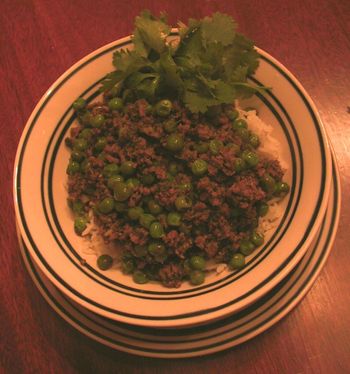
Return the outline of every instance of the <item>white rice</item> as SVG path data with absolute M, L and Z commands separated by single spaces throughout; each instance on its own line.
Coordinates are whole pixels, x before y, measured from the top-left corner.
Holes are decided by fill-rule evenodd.
M 246 119 L 249 129 L 259 136 L 260 141 L 259 154 L 269 157 L 277 158 L 278 159 L 283 170 L 286 171 L 288 165 L 281 152 L 282 146 L 280 142 L 272 135 L 273 129 L 271 125 L 267 124 L 259 118 L 255 110 L 245 111 L 237 107 L 241 117 Z M 280 203 L 282 199 L 275 198 L 270 200 L 268 214 L 259 221 L 259 232 L 264 234 L 271 230 L 275 229 L 277 227 L 279 220 L 283 214 L 283 209 Z

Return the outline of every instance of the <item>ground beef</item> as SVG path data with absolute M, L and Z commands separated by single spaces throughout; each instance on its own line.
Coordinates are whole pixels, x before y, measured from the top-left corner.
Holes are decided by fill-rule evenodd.
M 193 242 L 191 237 L 189 237 L 182 232 L 178 232 L 177 230 L 172 230 L 166 234 L 163 239 L 164 242 L 167 246 L 170 251 L 174 253 L 180 258 L 184 259 L 185 257 L 185 252 L 192 246 Z
M 282 180 L 284 173 L 278 160 L 266 159 L 266 158 L 262 160 L 261 160 L 258 165 L 256 169 L 256 171 L 257 175 L 261 177 L 267 174 L 271 175 L 276 181 L 278 181 Z
M 231 199 L 235 204 L 237 206 L 243 209 L 247 208 L 253 203 L 263 200 L 266 196 L 266 194 L 259 185 L 259 183 L 257 179 L 250 175 L 246 176 L 238 177 L 232 185 L 228 188 L 227 193 L 227 197 Z
M 165 287 L 177 288 L 181 285 L 184 274 L 183 268 L 179 265 L 177 264 L 171 263 L 166 265 L 159 270 L 159 277 L 163 285 L 167 286 Z
M 179 287 L 189 274 L 185 262 L 193 255 L 203 256 L 206 260 L 227 261 L 238 250 L 242 239 L 247 239 L 256 228 L 259 220 L 257 209 L 258 203 L 272 198 L 261 188 L 259 180 L 268 173 L 277 181 L 283 180 L 283 171 L 277 159 L 262 157 L 256 166 L 237 171 L 236 162 L 242 155 L 242 150 L 256 152 L 253 146 L 233 129 L 232 122 L 224 110 L 216 119 L 200 114 L 192 114 L 174 101 L 172 113 L 166 119 L 153 114 L 147 101 L 141 100 L 127 104 L 122 111 L 110 111 L 107 102 L 111 97 L 106 93 L 104 102 L 92 104 L 77 114 L 79 124 L 71 129 L 66 143 L 72 150 L 83 129 L 88 128 L 87 148 L 81 152 L 78 171 L 68 172 L 68 199 L 70 206 L 82 202 L 82 213 L 92 211 L 99 233 L 106 242 L 115 242 L 124 249 L 124 257 L 132 260 L 136 269 L 143 270 L 151 279 L 159 280 L 167 287 Z M 117 172 L 123 174 L 124 181 L 129 187 L 129 195 L 118 202 L 114 183 L 105 168 L 113 163 Z M 137 207 L 140 214 L 147 214 L 163 228 L 164 234 L 152 237 L 150 226 L 127 214 L 130 209 Z M 173 152 L 166 149 L 170 132 L 180 134 L 184 140 L 183 148 Z M 207 163 L 207 172 L 203 175 L 197 175 L 192 170 L 194 162 L 199 159 Z M 103 115 L 104 121 L 101 126 L 94 127 L 86 123 L 86 116 Z M 100 202 L 109 198 L 118 208 L 105 212 L 100 210 Z M 155 242 L 164 253 L 158 255 L 149 249 Z M 131 173 L 123 172 L 121 164 L 128 162 L 132 167 Z M 179 215 L 179 222 L 171 222 L 168 217 L 175 212 Z M 222 142 L 217 151 L 210 148 L 211 141 Z M 171 130 L 163 125 L 170 120 L 176 126 Z M 149 203 L 155 201 L 159 207 L 152 212 Z M 96 143 L 105 141 L 103 149 L 96 147 Z M 180 206 L 185 201 L 188 205 Z
M 211 205 L 216 207 L 221 205 L 223 203 L 225 196 L 225 187 L 221 185 L 216 182 L 211 180 L 207 177 L 205 177 L 200 179 L 197 183 L 197 188 L 199 192 L 199 199 L 205 202 L 209 201 Z

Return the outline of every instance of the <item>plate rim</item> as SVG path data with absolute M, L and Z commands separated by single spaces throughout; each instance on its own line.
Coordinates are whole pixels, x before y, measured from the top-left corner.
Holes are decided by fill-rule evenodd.
M 138 356 L 158 358 L 186 358 L 208 355 L 223 351 L 252 339 L 276 324 L 297 306 L 301 302 L 312 286 L 323 268 L 332 249 L 339 223 L 341 207 L 341 187 L 337 162 L 333 152 L 333 159 L 334 171 L 333 176 L 334 192 L 333 203 L 329 203 L 327 208 L 332 205 L 332 212 L 330 220 L 331 232 L 326 228 L 322 229 L 327 231 L 326 235 L 329 239 L 325 244 L 326 250 L 321 253 L 321 261 L 314 266 L 310 272 L 311 276 L 304 285 L 301 291 L 298 293 L 296 298 L 290 297 L 291 302 L 268 322 L 257 328 L 242 339 L 237 339 L 226 344 L 223 342 L 222 346 L 217 346 L 213 349 L 204 349 L 204 351 L 191 351 L 183 353 L 162 352 L 158 353 L 142 351 L 137 351 L 137 348 L 129 348 L 122 345 L 117 347 L 108 341 L 93 334 L 75 324 L 69 317 L 59 310 L 54 301 L 45 292 L 40 285 L 38 279 L 39 275 L 33 271 L 30 267 L 20 235 L 17 224 L 17 233 L 23 261 L 31 277 L 39 292 L 54 311 L 69 324 L 86 336 L 100 343 L 113 349 Z M 55 291 L 65 298 L 65 295 L 54 286 Z M 44 280 L 40 278 L 44 284 L 50 283 L 48 277 Z M 30 254 L 27 248 L 27 253 L 30 258 Z M 78 304 L 79 309 L 83 307 Z M 297 283 L 291 287 L 296 287 Z M 323 235 L 321 230 L 320 236 Z M 95 315 L 99 318 L 102 316 Z M 304 273 L 305 269 L 301 272 Z
M 14 184 L 14 195 L 16 214 L 16 218 L 18 218 L 17 187 L 17 174 L 16 170 L 18 165 L 18 157 L 28 130 L 28 125 L 37 114 L 38 109 L 50 94 L 54 87 L 62 83 L 70 73 L 73 70 L 77 67 L 83 65 L 84 61 L 87 62 L 90 58 L 103 51 L 107 50 L 120 44 L 129 42 L 130 38 L 129 36 L 117 40 L 103 46 L 84 57 L 71 67 L 54 82 L 36 106 L 28 120 L 20 140 L 17 151 L 15 163 Z M 281 67 L 282 71 L 293 78 L 293 83 L 297 85 L 307 99 L 316 118 L 322 137 L 323 143 L 325 150 L 329 149 L 329 145 L 323 124 L 320 118 L 316 108 L 310 97 L 302 86 L 290 71 L 283 65 L 266 52 L 258 48 L 259 53 L 265 54 L 270 59 L 277 65 Z M 310 242 L 317 233 L 318 225 L 314 224 L 312 228 L 313 234 L 308 236 L 306 243 L 302 244 L 305 246 Z M 273 278 L 275 285 L 288 272 L 283 272 L 278 276 Z M 296 265 L 302 256 L 302 253 L 299 253 L 299 258 L 291 264 L 288 264 L 289 270 Z M 326 199 L 323 199 L 326 201 L 321 203 L 320 211 L 325 211 L 327 204 Z M 176 322 L 171 325 L 179 325 L 190 324 L 193 322 L 179 323 Z M 117 320 L 125 320 L 130 321 L 129 317 L 121 318 L 118 315 Z M 328 195 L 330 183 L 326 184 L 325 189 Z M 20 228 L 23 234 L 23 229 L 21 221 L 19 219 Z M 320 214 L 316 221 L 323 220 Z M 149 325 L 142 323 L 145 321 L 139 321 L 138 319 L 140 325 Z M 48 272 L 44 266 L 44 273 Z M 60 287 L 62 283 L 57 282 Z M 131 320 L 136 321 L 133 316 Z M 50 279 L 51 275 L 46 274 Z M 24 234 L 24 239 L 26 242 L 26 238 Z M 38 260 L 37 263 L 42 264 Z M 82 305 L 81 301 L 77 301 Z M 168 322 L 165 326 L 169 326 Z M 96 312 L 96 309 L 92 310 Z M 328 165 L 326 161 L 326 166 Z

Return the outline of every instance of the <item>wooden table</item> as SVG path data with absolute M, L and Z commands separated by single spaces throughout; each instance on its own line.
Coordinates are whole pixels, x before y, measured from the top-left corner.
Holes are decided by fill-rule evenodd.
M 0 310 L 0 370 L 9 373 L 105 373 L 229 373 L 350 373 L 350 258 L 349 254 L 350 232 L 350 210 L 348 202 L 350 197 L 350 2 L 346 0 L 298 0 L 274 1 L 270 0 L 230 1 L 166 1 L 60 0 L 1 0 L 0 5 L 0 87 L 1 102 L 0 119 L 1 215 L 0 256 L 1 269 L 0 274 L 1 293 Z M 81 57 L 101 46 L 131 32 L 134 18 L 144 7 L 154 11 L 167 10 L 170 22 L 175 25 L 178 19 L 186 20 L 190 17 L 201 17 L 218 10 L 232 15 L 240 25 L 240 30 L 287 66 L 298 78 L 315 101 L 336 153 L 342 180 L 342 208 L 340 226 L 331 256 L 312 289 L 298 307 L 279 323 L 258 337 L 228 351 L 197 359 L 166 360 L 141 358 L 115 351 L 86 338 L 61 319 L 48 305 L 37 291 L 23 264 L 16 237 L 12 195 L 12 172 L 16 148 L 26 121 L 37 102 L 52 82 Z

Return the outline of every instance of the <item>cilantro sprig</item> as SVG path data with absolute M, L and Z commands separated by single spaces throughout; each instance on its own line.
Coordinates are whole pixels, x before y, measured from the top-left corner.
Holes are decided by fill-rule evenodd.
M 102 91 L 111 91 L 124 98 L 144 98 L 151 102 L 164 98 L 173 98 L 179 100 L 193 113 L 204 113 L 211 107 L 223 104 L 230 104 L 236 99 L 248 97 L 261 88 L 253 85 L 247 81 L 247 77 L 255 72 L 259 64 L 259 56 L 252 41 L 243 35 L 237 32 L 237 23 L 229 16 L 218 12 L 201 20 L 190 19 L 187 25 L 178 23 L 179 37 L 179 42 L 170 41 L 171 28 L 167 23 L 166 15 L 162 14 L 157 18 L 148 11 L 143 11 L 135 20 L 135 28 L 132 39 L 134 46 L 133 50 L 122 49 L 115 52 L 113 56 L 113 64 L 116 70 L 108 74 L 102 82 Z

